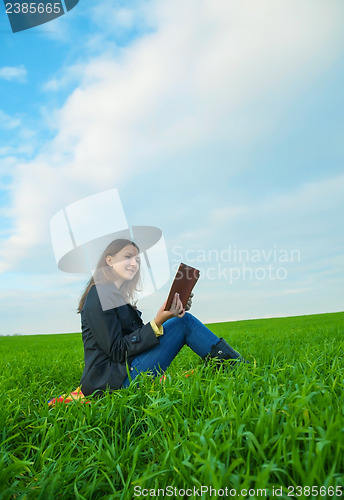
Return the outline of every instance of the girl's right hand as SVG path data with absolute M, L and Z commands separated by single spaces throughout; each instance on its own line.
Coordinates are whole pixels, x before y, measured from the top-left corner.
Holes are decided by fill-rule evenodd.
M 158 327 L 162 325 L 164 322 L 173 317 L 178 317 L 182 318 L 185 314 L 185 310 L 181 301 L 178 293 L 176 293 L 172 301 L 171 308 L 167 311 L 164 310 L 167 300 L 164 303 L 158 311 L 156 316 L 154 319 Z

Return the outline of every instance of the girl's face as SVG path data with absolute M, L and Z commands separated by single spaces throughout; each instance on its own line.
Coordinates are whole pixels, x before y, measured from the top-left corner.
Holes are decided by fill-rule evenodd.
M 111 267 L 115 274 L 115 278 L 114 281 L 118 289 L 125 281 L 132 280 L 139 270 L 140 266 L 140 259 L 137 248 L 129 244 L 113 256 L 107 255 L 106 260 L 107 264 Z

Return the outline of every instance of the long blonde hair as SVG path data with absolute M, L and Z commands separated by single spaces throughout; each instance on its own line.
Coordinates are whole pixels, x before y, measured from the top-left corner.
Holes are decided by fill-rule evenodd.
M 84 291 L 80 299 L 77 312 L 80 313 L 90 290 L 94 285 L 101 283 L 108 283 L 114 281 L 114 276 L 112 270 L 106 261 L 106 256 L 114 256 L 125 247 L 129 245 L 133 246 L 140 252 L 139 247 L 132 241 L 125 239 L 118 239 L 112 241 L 105 249 L 96 267 L 96 269 L 93 275 L 87 283 Z M 140 274 L 140 268 L 132 280 L 125 281 L 120 288 L 120 292 L 125 302 L 129 303 L 136 308 L 135 293 L 140 290 L 141 279 Z

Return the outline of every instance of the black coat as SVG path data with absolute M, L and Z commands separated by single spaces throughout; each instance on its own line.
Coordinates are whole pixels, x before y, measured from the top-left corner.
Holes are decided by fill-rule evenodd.
M 84 356 L 85 366 L 81 380 L 81 389 L 86 396 L 98 391 L 102 392 L 108 388 L 112 390 L 119 389 L 127 375 L 127 370 L 131 360 L 137 355 L 157 345 L 159 341 L 149 323 L 143 324 L 140 312 L 130 305 L 125 303 L 117 287 L 112 283 L 94 286 L 90 289 L 81 312 L 82 334 L 84 346 Z

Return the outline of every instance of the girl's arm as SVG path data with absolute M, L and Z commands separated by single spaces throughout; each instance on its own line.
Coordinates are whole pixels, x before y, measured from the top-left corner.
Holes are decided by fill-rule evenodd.
M 83 331 L 88 329 L 101 350 L 115 362 L 125 362 L 128 357 L 134 356 L 151 348 L 159 343 L 159 341 L 150 323 L 142 325 L 133 323 L 134 331 L 128 334 L 123 334 L 120 317 L 123 313 L 123 309 L 129 306 L 123 306 L 105 311 L 102 310 L 95 287 L 88 293 L 87 302 L 82 310 L 83 320 Z

